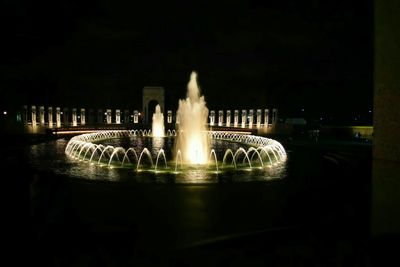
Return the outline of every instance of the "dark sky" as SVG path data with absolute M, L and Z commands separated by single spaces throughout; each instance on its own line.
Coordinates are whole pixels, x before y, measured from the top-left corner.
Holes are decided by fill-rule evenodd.
M 187 84 L 191 70 L 198 71 L 199 82 L 210 108 L 260 108 L 276 106 L 284 112 L 296 111 L 303 107 L 316 112 L 338 110 L 350 111 L 370 108 L 372 101 L 372 1 L 317 1 L 313 0 L 295 1 L 217 1 L 161 1 L 146 1 L 146 6 L 134 1 L 29 1 L 8 0 L 0 11 L 4 44 L 0 66 L 2 105 L 32 104 L 130 108 L 141 106 L 141 90 L 146 85 L 165 86 L 168 106 L 175 107 L 179 99 L 185 96 Z

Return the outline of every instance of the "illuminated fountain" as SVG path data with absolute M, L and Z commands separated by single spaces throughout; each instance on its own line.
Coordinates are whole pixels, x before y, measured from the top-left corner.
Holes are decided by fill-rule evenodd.
M 151 138 L 150 131 L 144 130 L 114 130 L 112 131 L 103 131 L 75 136 L 69 141 L 65 150 L 66 154 L 73 158 L 90 163 L 96 163 L 102 166 L 115 167 L 119 167 L 134 166 L 136 170 L 142 170 L 144 169 L 157 171 L 158 166 L 158 162 L 165 162 L 165 169 L 174 172 L 183 169 L 183 159 L 182 152 L 178 151 L 174 161 L 167 159 L 163 148 L 158 147 L 153 158 L 151 151 L 146 146 L 138 151 L 135 147 L 126 148 L 100 144 L 101 141 L 125 138 Z M 286 153 L 283 147 L 278 141 L 264 137 L 241 133 L 218 131 L 210 131 L 206 133 L 207 140 L 214 140 L 225 141 L 229 143 L 236 143 L 241 146 L 235 150 L 229 148 L 218 155 L 213 148 L 208 153 L 204 169 L 209 168 L 212 164 L 214 172 L 223 169 L 246 169 L 272 167 L 280 164 L 286 162 Z M 140 164 L 146 159 L 151 164 L 147 167 Z M 168 138 L 175 138 L 174 132 L 168 131 Z M 196 162 L 194 166 L 198 166 Z
M 67 144 L 65 152 L 69 157 L 81 161 L 113 168 L 129 168 L 138 171 L 146 171 L 161 173 L 188 174 L 189 178 L 200 175 L 200 176 L 224 172 L 258 170 L 265 171 L 277 169 L 284 165 L 287 157 L 285 150 L 278 141 L 264 137 L 251 135 L 247 132 L 207 131 L 207 124 L 208 111 L 204 97 L 200 93 L 197 83 L 197 74 L 192 72 L 187 88 L 187 98 L 179 101 L 177 130 L 169 129 L 165 132 L 163 115 L 159 106 L 157 104 L 153 118 L 152 131 L 146 130 L 131 130 L 103 131 L 75 136 Z M 133 142 L 124 147 L 120 145 L 127 140 Z
M 153 113 L 152 122 L 152 133 L 153 137 L 164 137 L 165 133 L 164 124 L 164 117 L 162 112 L 161 114 L 161 110 L 160 105 L 157 105 L 155 108 L 155 113 Z
M 208 157 L 210 144 L 210 140 L 207 131 L 207 124 L 208 110 L 203 96 L 200 96 L 200 90 L 197 84 L 197 76 L 196 72 L 192 72 L 189 80 L 187 91 L 187 98 L 179 101 L 179 107 L 177 113 L 179 117 L 178 132 L 176 146 L 176 157 L 180 154 L 184 163 L 195 164 L 206 164 L 208 161 Z

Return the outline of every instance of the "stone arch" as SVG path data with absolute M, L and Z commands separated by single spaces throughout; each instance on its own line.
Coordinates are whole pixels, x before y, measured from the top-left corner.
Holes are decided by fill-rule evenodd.
M 151 122 L 151 117 L 154 110 L 150 110 L 149 108 L 150 108 L 149 104 L 151 104 L 150 102 L 154 103 L 153 101 L 157 102 L 160 106 L 161 107 L 161 111 L 164 112 L 164 106 L 165 102 L 164 93 L 164 88 L 162 87 L 144 87 L 143 90 L 143 113 L 144 123 L 147 124 Z

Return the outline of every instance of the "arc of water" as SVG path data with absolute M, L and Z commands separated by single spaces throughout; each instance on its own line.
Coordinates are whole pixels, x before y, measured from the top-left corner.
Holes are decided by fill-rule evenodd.
M 167 163 L 165 154 L 163 149 L 159 149 L 161 150 L 159 151 L 156 159 L 155 170 L 156 172 L 157 170 L 157 168 L 160 155 L 162 155 L 164 159 L 165 167 L 166 170 L 167 168 Z
M 216 169 L 217 173 L 219 171 L 218 167 L 218 163 L 216 153 L 214 149 L 211 149 L 209 157 L 209 160 L 208 160 L 210 163 L 210 157 L 211 159 L 212 155 L 214 155 L 215 165 L 216 165 Z M 209 163 L 208 164 L 209 166 Z
M 177 154 L 175 162 L 175 172 L 177 172 L 178 160 L 179 158 L 180 160 L 181 168 L 182 170 L 183 162 L 181 152 L 179 149 L 177 152 Z
M 89 148 L 95 145 L 92 143 L 86 143 L 80 150 L 78 156 L 79 159 L 80 157 L 82 152 L 86 147 L 86 151 L 89 149 L 91 149 Z M 85 158 L 86 157 L 83 157 L 83 161 Z M 85 154 L 86 156 L 86 153 Z
M 278 158 L 274 150 L 271 146 L 268 146 L 268 147 L 273 154 L 275 158 L 276 162 L 279 162 Z
M 233 162 L 235 169 L 237 169 L 236 162 L 234 156 L 234 155 L 231 149 L 227 149 L 225 152 L 223 159 L 222 166 L 225 164 L 226 158 L 229 154 L 232 156 L 232 160 L 231 165 Z
M 75 148 L 84 143 L 85 142 L 79 141 L 75 141 L 71 147 L 70 150 L 70 156 L 75 157 Z
M 138 161 L 137 167 L 137 171 L 139 171 L 141 159 L 142 159 L 143 154 L 146 154 L 148 157 L 151 163 L 151 167 L 153 167 L 154 163 L 153 165 L 153 162 L 150 151 L 146 148 L 144 148 L 141 153 Z
M 105 152 L 107 151 L 107 153 L 109 156 L 110 158 L 110 155 L 108 151 L 109 149 L 114 150 L 114 147 L 109 145 L 105 147 L 102 152 L 99 158 L 98 163 L 99 165 L 101 162 L 101 160 Z
M 78 142 L 75 142 L 71 148 L 71 152 L 70 152 L 71 154 L 70 155 L 75 158 L 76 158 L 76 150 L 79 149 L 80 146 L 83 146 L 81 145 L 85 143 L 81 141 L 76 141 Z
M 78 159 L 80 158 L 81 152 L 91 143 L 84 143 L 78 147 L 77 146 L 77 150 L 76 148 L 74 152 L 74 157 Z
M 68 154 L 69 154 L 70 149 L 69 151 L 69 149 L 72 144 L 74 141 L 72 138 L 68 143 L 65 149 L 65 153 Z
M 244 153 L 245 157 L 247 160 L 249 164 L 249 167 L 252 168 L 251 162 L 245 149 L 241 147 L 235 152 L 234 156 L 236 161 L 238 155 L 240 155 L 240 153 Z
M 261 167 L 263 167 L 264 166 L 262 158 L 260 154 L 254 147 L 250 147 L 247 152 L 249 154 L 250 152 L 254 152 L 253 153 L 251 157 L 251 160 L 253 160 L 254 155 L 257 154 L 259 159 L 261 163 Z
M 111 163 L 114 156 L 115 155 L 120 151 L 123 151 L 124 155 L 125 153 L 125 149 L 122 147 L 118 147 L 114 149 L 110 157 L 108 164 L 109 167 Z M 119 158 L 117 154 L 117 158 L 119 162 Z
M 267 147 L 259 147 L 258 150 L 260 150 L 260 151 L 265 153 L 267 156 L 269 160 L 271 167 L 273 164 L 272 160 L 271 158 L 269 154 L 268 155 Z
M 275 145 L 280 156 L 280 160 L 283 160 L 281 159 L 286 157 L 286 153 L 281 144 L 279 143 L 275 144 Z
M 83 159 L 86 159 L 86 156 L 90 149 L 94 149 L 92 148 L 96 149 L 98 145 L 96 144 L 91 143 L 91 146 L 89 146 L 85 153 L 83 157 Z
M 102 153 L 104 148 L 105 148 L 105 146 L 100 144 L 101 145 L 98 145 L 94 151 L 93 151 L 91 156 L 89 162 L 92 162 L 92 160 L 94 156 L 97 151 L 101 151 L 99 152 Z
M 68 143 L 65 149 L 65 153 L 68 154 L 70 153 L 70 149 L 71 145 L 75 142 L 73 139 L 73 137 Z
M 125 159 L 128 159 L 129 162 L 128 154 L 131 150 L 133 154 L 135 157 L 137 163 L 138 161 L 138 157 L 136 151 L 135 152 L 134 148 L 130 147 L 132 148 L 130 148 L 125 152 L 121 165 L 122 166 L 124 165 Z

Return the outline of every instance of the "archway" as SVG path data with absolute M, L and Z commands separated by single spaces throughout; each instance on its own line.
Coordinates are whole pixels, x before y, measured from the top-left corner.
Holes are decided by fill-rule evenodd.
M 161 108 L 161 111 L 164 112 L 164 88 L 162 87 L 144 87 L 143 90 L 143 103 L 144 123 L 148 125 L 151 121 L 151 117 L 154 112 L 155 108 L 156 105 L 159 104 Z

